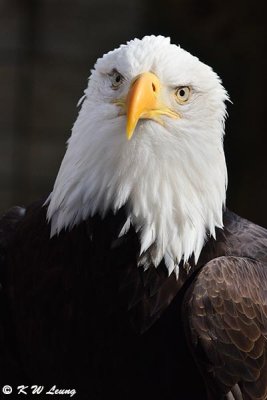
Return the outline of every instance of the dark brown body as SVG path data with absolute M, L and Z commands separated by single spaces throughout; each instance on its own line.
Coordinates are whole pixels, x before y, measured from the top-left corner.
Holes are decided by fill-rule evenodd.
M 217 231 L 217 239 L 208 240 L 196 267 L 192 261 L 185 268 L 181 265 L 179 280 L 172 274 L 169 278 L 164 265 L 144 271 L 137 267 L 139 240 L 133 228 L 124 236 L 117 239 L 126 217 L 123 209 L 115 216 L 110 214 L 103 220 L 96 216 L 68 232 L 64 232 L 50 240 L 50 228 L 46 221 L 46 209 L 37 204 L 28 209 L 25 216 L 19 216 L 17 211 L 10 212 L 0 223 L 0 233 L 2 246 L 1 279 L 3 288 L 1 292 L 0 370 L 0 386 L 6 384 L 44 385 L 48 389 L 54 384 L 61 388 L 76 388 L 76 399 L 106 399 L 114 396 L 118 399 L 154 399 L 179 400 L 206 399 L 206 385 L 210 399 L 221 399 L 237 383 L 245 399 L 267 399 L 267 231 L 226 210 L 224 218 L 225 228 Z

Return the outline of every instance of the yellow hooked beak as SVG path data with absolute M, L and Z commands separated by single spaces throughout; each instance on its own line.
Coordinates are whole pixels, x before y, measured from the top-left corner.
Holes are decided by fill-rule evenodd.
M 161 89 L 161 83 L 157 76 L 149 71 L 141 74 L 134 79 L 132 83 L 126 100 L 127 118 L 126 133 L 129 140 L 131 139 L 139 119 L 152 119 L 163 125 L 163 120 L 159 117 L 162 115 L 166 115 L 172 118 L 180 118 L 179 114 L 167 107 L 160 101 Z

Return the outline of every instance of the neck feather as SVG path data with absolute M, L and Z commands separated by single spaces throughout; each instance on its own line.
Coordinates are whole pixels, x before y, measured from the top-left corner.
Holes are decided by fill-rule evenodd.
M 71 228 L 80 222 L 97 213 L 104 215 L 109 210 L 116 212 L 127 203 L 128 220 L 121 234 L 125 234 L 131 223 L 140 234 L 141 248 L 139 263 L 147 267 L 152 264 L 157 267 L 163 257 L 170 274 L 174 270 L 178 275 L 178 266 L 181 261 L 186 262 L 192 254 L 197 261 L 207 235 L 215 236 L 215 227 L 222 227 L 222 211 L 224 206 L 227 176 L 221 135 L 214 134 L 203 151 L 203 135 L 192 132 L 188 135 L 182 132 L 179 136 L 170 135 L 160 125 L 155 133 L 155 123 L 147 122 L 145 127 L 141 124 L 134 138 L 129 142 L 117 132 L 122 132 L 121 119 L 113 123 L 113 128 L 110 134 L 110 126 L 103 127 L 102 121 L 89 121 L 80 115 L 76 123 L 52 192 L 49 199 L 48 218 L 51 222 L 51 235 L 58 233 L 64 228 Z M 92 130 L 92 122 L 97 135 L 91 138 L 87 132 Z M 214 125 L 214 130 L 219 128 Z

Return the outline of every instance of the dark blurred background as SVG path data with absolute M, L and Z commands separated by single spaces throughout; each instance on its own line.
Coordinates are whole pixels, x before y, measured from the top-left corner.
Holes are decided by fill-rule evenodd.
M 50 191 L 65 150 L 65 144 L 77 114 L 76 104 L 87 84 L 87 77 L 97 58 L 125 41 L 151 33 L 171 36 L 173 42 L 179 44 L 208 64 L 220 75 L 234 105 L 228 104 L 229 117 L 226 126 L 225 148 L 229 174 L 228 206 L 235 211 L 260 224 L 267 226 L 266 121 L 266 70 L 265 47 L 266 1 L 224 0 L 162 0 L 158 2 L 154 0 L 0 0 L 0 213 L 12 205 L 26 205 Z

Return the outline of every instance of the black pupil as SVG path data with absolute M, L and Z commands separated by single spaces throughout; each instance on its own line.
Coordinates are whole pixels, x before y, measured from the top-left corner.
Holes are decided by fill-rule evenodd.
M 116 82 L 119 83 L 121 79 L 121 76 L 118 74 L 115 79 Z
M 184 89 L 180 89 L 179 93 L 181 97 L 185 96 L 185 90 Z

